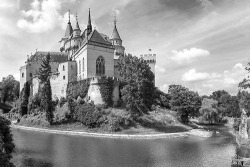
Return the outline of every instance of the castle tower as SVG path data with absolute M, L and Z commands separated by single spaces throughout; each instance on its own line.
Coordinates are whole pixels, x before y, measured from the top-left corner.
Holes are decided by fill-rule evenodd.
M 81 33 L 80 27 L 79 26 L 77 16 L 77 12 L 76 15 L 76 26 L 74 30 L 73 31 L 73 37 L 79 37 Z
M 70 11 L 68 12 L 69 14 L 69 19 L 66 29 L 64 37 L 59 41 L 61 45 L 60 47 L 60 51 L 63 52 L 63 51 L 68 52 L 70 47 L 70 44 L 66 44 L 71 42 L 69 40 L 73 32 L 73 29 L 71 25 L 70 18 Z
M 79 26 L 77 16 L 77 12 L 76 15 L 76 27 L 74 28 L 72 38 L 70 39 L 71 41 L 71 48 L 72 54 L 79 49 L 80 45 L 80 44 L 82 41 L 81 35 L 81 31 Z
M 88 20 L 87 31 L 87 35 L 89 35 L 92 31 L 91 19 L 90 12 L 90 7 L 89 9 L 89 13 Z
M 115 48 L 115 55 L 124 55 L 124 51 L 125 49 L 122 45 L 122 41 L 118 32 L 116 25 L 117 21 L 115 16 L 114 22 L 114 26 L 113 31 L 111 37 L 111 39 L 110 39 Z
M 149 48 L 149 53 L 147 54 L 140 55 L 141 58 L 145 60 L 150 67 L 152 72 L 155 74 L 155 70 L 156 58 L 156 54 L 152 54 L 151 48 L 150 50 Z

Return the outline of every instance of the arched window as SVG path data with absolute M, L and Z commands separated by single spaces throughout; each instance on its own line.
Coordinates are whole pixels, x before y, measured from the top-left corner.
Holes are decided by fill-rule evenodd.
M 84 57 L 83 59 L 82 66 L 84 72 Z
M 105 73 L 105 62 L 103 57 L 101 56 L 99 56 L 96 61 L 96 74 L 99 75 L 104 75 Z
M 65 66 L 63 64 L 63 71 L 65 71 Z

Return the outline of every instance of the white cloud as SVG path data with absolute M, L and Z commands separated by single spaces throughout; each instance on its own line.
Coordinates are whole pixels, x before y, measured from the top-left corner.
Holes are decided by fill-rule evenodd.
M 198 72 L 194 69 L 192 69 L 184 73 L 182 77 L 182 80 L 188 82 L 196 82 L 196 84 L 199 84 L 202 91 L 202 94 L 207 94 L 214 91 L 222 89 L 223 89 L 230 92 L 228 93 L 236 93 L 238 89 L 238 85 L 243 79 L 243 78 L 247 76 L 247 72 L 244 67 L 241 63 L 237 63 L 231 68 L 233 69 L 226 70 L 221 73 L 214 73 Z
M 157 65 L 155 67 L 156 72 L 163 73 L 167 72 L 165 71 L 167 70 L 163 67 L 161 67 Z
M 31 3 L 31 9 L 27 11 L 22 11 L 22 15 L 24 18 L 18 20 L 17 25 L 20 28 L 33 33 L 39 33 L 54 29 L 55 28 L 62 22 L 66 19 L 65 18 L 61 16 L 59 12 L 61 9 L 61 2 L 58 0 L 43 0 L 41 1 L 35 0 Z
M 173 55 L 171 58 L 171 59 L 179 64 L 188 63 L 192 62 L 193 61 L 199 57 L 204 57 L 210 55 L 210 52 L 209 51 L 197 48 L 190 48 L 192 49 L 187 50 L 189 49 L 184 49 L 183 51 L 179 51 L 175 50 L 172 51 Z
M 167 93 L 168 93 L 169 85 L 167 84 L 165 84 L 161 86 L 160 87 L 159 89 L 164 92 Z
M 205 80 L 219 78 L 220 76 L 221 75 L 214 73 L 210 74 L 205 72 L 197 72 L 196 69 L 193 69 L 189 70 L 190 71 L 184 73 L 182 77 L 182 81 L 190 82 L 203 81 Z
M 112 11 L 113 12 L 112 15 L 116 15 L 116 16 L 121 14 L 121 11 L 117 9 L 113 8 Z

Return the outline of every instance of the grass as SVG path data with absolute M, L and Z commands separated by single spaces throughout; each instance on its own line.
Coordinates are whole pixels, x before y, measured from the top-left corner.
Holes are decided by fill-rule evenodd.
M 33 114 L 23 117 L 18 124 L 19 125 L 33 127 L 37 127 L 51 129 L 59 130 L 78 131 L 90 132 L 107 133 L 130 134 L 147 134 L 168 133 L 185 132 L 192 129 L 190 126 L 182 124 L 176 119 L 175 112 L 170 110 L 159 108 L 146 114 L 142 116 L 138 119 L 134 121 L 127 126 L 121 126 L 119 131 L 115 132 L 109 132 L 101 127 L 99 128 L 89 128 L 79 122 L 73 122 L 66 119 L 65 115 L 69 114 L 67 107 L 67 103 L 61 107 L 56 108 L 54 115 L 54 125 L 49 125 L 45 118 L 45 114 Z M 102 109 L 101 112 L 107 116 L 111 115 L 112 117 L 116 117 L 125 120 L 129 120 L 130 115 L 129 112 L 121 108 L 110 108 L 106 109 Z

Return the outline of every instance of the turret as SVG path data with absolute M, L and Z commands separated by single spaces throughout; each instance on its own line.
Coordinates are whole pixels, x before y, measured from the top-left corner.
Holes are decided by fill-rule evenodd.
M 117 21 L 116 22 L 116 18 L 115 16 L 114 22 L 113 33 L 112 31 L 111 37 L 110 39 L 112 43 L 115 47 L 115 55 L 123 55 L 124 53 L 125 48 L 122 46 L 122 41 L 118 32 L 116 25 Z
M 141 58 L 145 60 L 150 67 L 152 72 L 155 74 L 155 70 L 156 58 L 156 54 L 152 54 L 151 49 L 149 49 L 149 53 L 148 54 L 140 55 Z
M 67 48 L 65 48 L 65 45 L 68 40 L 73 32 L 73 31 L 70 20 L 70 11 L 68 12 L 69 14 L 69 19 L 66 29 L 64 37 L 59 41 L 61 44 L 60 51 L 63 52 L 61 51 L 66 51 Z
M 76 15 L 76 26 L 74 30 L 73 31 L 73 36 L 76 37 L 80 36 L 81 32 L 78 22 L 77 16 L 77 12 Z

